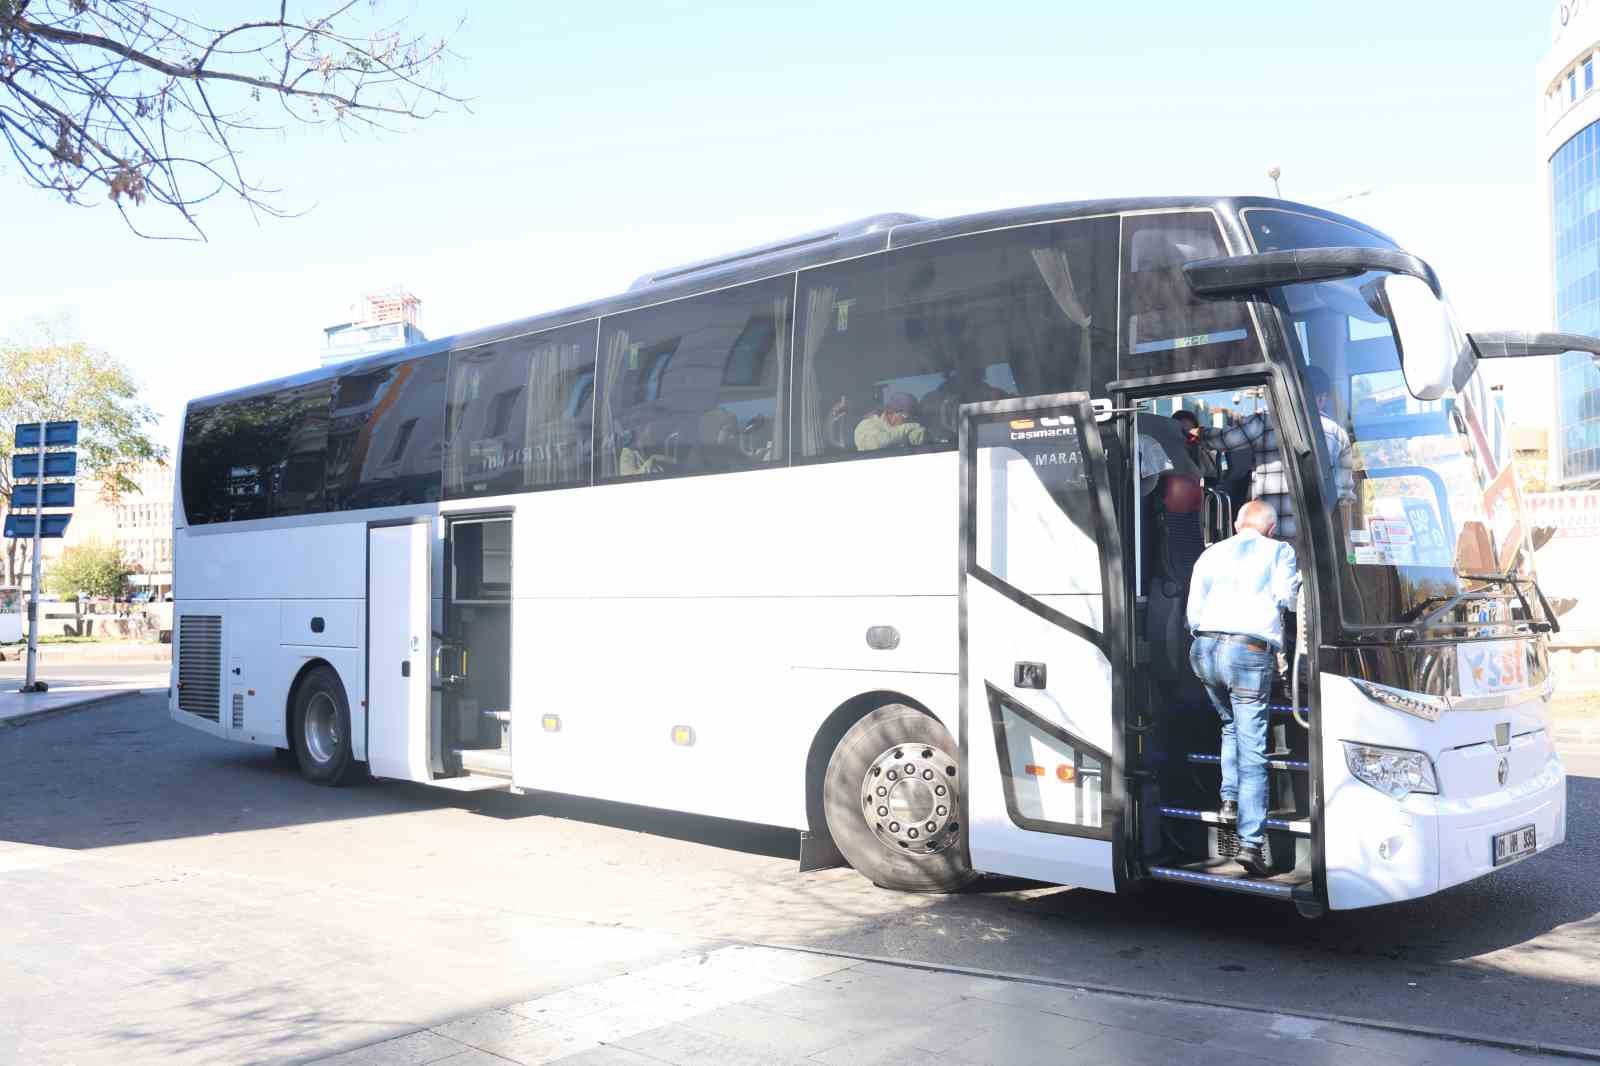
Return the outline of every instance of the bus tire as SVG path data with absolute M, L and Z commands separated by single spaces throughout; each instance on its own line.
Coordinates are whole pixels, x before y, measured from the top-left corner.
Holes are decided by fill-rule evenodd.
M 293 707 L 291 739 L 302 776 L 313 783 L 334 786 L 344 785 L 352 778 L 356 765 L 351 744 L 351 729 L 348 702 L 337 674 L 330 666 L 319 665 L 307 673 L 295 690 Z
M 824 811 L 830 835 L 852 867 L 881 887 L 903 891 L 943 893 L 961 890 L 975 878 L 962 848 L 959 790 L 962 785 L 956 746 L 944 727 L 933 717 L 905 704 L 889 704 L 869 712 L 843 735 L 830 758 L 823 784 Z

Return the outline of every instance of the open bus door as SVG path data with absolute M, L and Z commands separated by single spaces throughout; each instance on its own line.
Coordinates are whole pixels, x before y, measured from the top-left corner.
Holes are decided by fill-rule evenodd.
M 1117 888 L 1125 811 L 1123 723 L 1125 597 L 1119 536 L 1112 507 L 1106 458 L 1086 394 L 1068 394 L 965 405 L 961 412 L 960 741 L 968 786 L 965 795 L 968 846 L 975 869 L 1111 891 Z

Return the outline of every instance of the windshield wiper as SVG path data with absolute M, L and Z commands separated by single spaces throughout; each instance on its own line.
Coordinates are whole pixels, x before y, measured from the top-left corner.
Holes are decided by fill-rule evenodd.
M 1510 585 L 1516 594 L 1528 619 L 1528 624 L 1535 632 L 1548 633 L 1559 632 L 1559 624 L 1544 595 L 1535 580 L 1531 578 L 1519 578 L 1509 570 L 1504 573 L 1477 574 L 1469 573 L 1461 573 L 1457 576 L 1464 580 L 1471 580 Z M 1533 618 L 1534 612 L 1520 585 L 1525 579 L 1533 586 L 1545 617 L 1545 621 L 1538 621 Z
M 1408 623 L 1415 622 L 1426 625 L 1436 620 L 1458 604 L 1465 601 L 1490 598 L 1486 590 L 1471 590 L 1451 595 L 1430 598 L 1417 605 L 1403 620 Z

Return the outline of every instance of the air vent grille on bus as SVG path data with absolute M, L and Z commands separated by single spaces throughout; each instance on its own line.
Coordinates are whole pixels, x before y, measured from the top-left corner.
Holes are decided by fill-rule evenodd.
M 215 722 L 219 720 L 220 708 L 222 618 L 215 615 L 182 615 L 178 621 L 178 704 L 180 709 Z
M 242 729 L 244 724 L 244 694 L 236 691 L 232 697 L 232 729 Z

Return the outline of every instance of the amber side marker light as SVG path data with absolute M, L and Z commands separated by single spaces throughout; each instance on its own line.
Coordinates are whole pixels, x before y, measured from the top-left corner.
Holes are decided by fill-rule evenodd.
M 561 720 L 558 715 L 550 714 L 542 715 L 541 723 L 544 731 L 553 733 L 561 731 Z
M 691 727 L 684 725 L 673 726 L 671 734 L 672 743 L 679 746 L 693 746 L 696 739 L 695 731 Z

